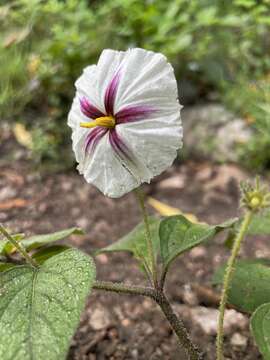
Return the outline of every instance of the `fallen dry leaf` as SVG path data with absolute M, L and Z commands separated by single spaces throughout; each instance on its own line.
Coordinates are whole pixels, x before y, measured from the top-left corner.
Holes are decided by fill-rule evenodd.
M 25 207 L 32 203 L 32 201 L 27 200 L 20 198 L 15 198 L 17 199 L 13 199 L 5 201 L 1 203 L 0 204 L 0 210 L 9 210 L 13 208 L 20 208 Z

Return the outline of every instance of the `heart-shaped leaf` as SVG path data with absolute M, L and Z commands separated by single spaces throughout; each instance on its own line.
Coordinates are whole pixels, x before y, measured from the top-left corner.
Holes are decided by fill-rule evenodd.
M 115 252 L 124 251 L 131 252 L 134 256 L 142 265 L 146 263 L 150 269 L 151 267 L 151 261 L 148 255 L 147 244 L 145 236 L 145 228 L 144 223 L 140 223 L 129 233 L 111 245 L 99 250 L 95 254 L 97 255 L 102 253 L 111 252 Z M 159 229 L 160 219 L 152 217 L 150 217 L 149 220 L 150 229 L 153 246 L 154 251 L 156 255 L 159 253 Z
M 223 230 L 231 228 L 238 219 L 233 219 L 218 225 L 210 225 L 203 223 L 191 223 L 188 219 L 181 215 L 166 217 L 161 223 L 159 231 L 160 241 L 160 249 L 162 261 L 165 268 L 166 269 L 175 258 L 186 251 L 196 246 L 213 238 L 217 234 Z
M 259 348 L 259 349 L 263 356 L 265 360 L 270 360 L 270 303 L 266 303 L 257 308 L 257 309 L 253 314 L 251 318 L 251 327 L 252 333 Z
M 270 260 L 257 259 L 259 260 L 241 260 L 237 261 L 228 295 L 228 302 L 243 311 L 251 313 L 261 305 L 270 301 Z M 213 284 L 222 284 L 225 270 L 225 265 L 218 269 L 214 275 L 213 280 Z
M 79 322 L 81 312 L 84 308 L 86 299 L 95 278 L 95 267 L 91 258 L 75 249 L 68 249 L 44 262 L 38 269 L 27 265 L 17 266 L 0 274 L 0 360 L 16 359 L 31 360 L 65 360 L 70 340 Z

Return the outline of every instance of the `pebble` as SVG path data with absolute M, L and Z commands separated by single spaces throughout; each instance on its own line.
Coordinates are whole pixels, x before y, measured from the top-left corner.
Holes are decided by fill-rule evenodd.
M 158 189 L 183 189 L 185 185 L 185 179 L 183 175 L 176 175 L 163 180 L 158 183 L 158 186 L 157 184 Z
M 194 247 L 190 252 L 189 254 L 192 259 L 196 259 L 203 258 L 206 256 L 207 252 L 205 248 L 206 247 L 200 246 L 196 247 Z
M 197 295 L 192 290 L 190 285 L 186 284 L 185 284 L 183 288 L 183 299 L 186 304 L 193 306 L 197 306 L 199 303 L 199 301 Z
M 248 340 L 246 337 L 241 334 L 237 332 L 238 333 L 234 333 L 230 340 L 231 345 L 237 347 L 246 348 Z
M 89 219 L 85 217 L 82 217 L 76 220 L 76 225 L 81 228 L 84 229 L 86 229 L 89 223 Z
M 15 189 L 9 186 L 5 187 L 0 190 L 0 201 L 4 201 L 11 198 L 15 197 L 17 192 L 16 191 Z
M 216 335 L 217 331 L 218 320 L 219 312 L 217 309 L 203 307 L 202 305 L 197 307 L 190 310 L 191 317 L 194 323 L 201 327 L 204 333 L 208 335 Z M 224 325 L 224 333 L 227 334 L 231 333 L 233 329 L 243 329 L 247 327 L 248 323 L 248 319 L 242 314 L 232 309 L 228 309 L 225 314 Z
M 107 328 L 111 323 L 110 315 L 108 311 L 104 308 L 99 305 L 93 310 L 90 316 L 89 323 L 91 327 L 95 330 L 99 330 Z

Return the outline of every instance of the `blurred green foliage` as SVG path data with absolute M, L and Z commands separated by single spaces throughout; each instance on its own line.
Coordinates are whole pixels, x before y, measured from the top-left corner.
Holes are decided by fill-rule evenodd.
M 251 153 L 253 166 L 268 166 L 270 159 L 270 138 L 266 132 L 269 128 L 269 106 L 266 98 L 267 86 L 262 90 L 252 90 L 252 83 L 266 81 L 270 68 L 269 46 L 270 42 L 270 0 L 110 0 L 18 0 L 8 2 L 0 7 L 1 32 L 0 39 L 1 82 L 0 91 L 0 118 L 25 121 L 33 136 L 33 153 L 39 161 L 46 159 L 57 160 L 60 155 L 63 162 L 63 151 L 59 151 L 69 140 L 68 129 L 65 123 L 74 93 L 73 83 L 85 66 L 95 62 L 103 48 L 125 49 L 137 46 L 164 53 L 173 64 L 178 79 L 182 80 L 181 93 L 185 95 L 181 102 L 188 102 L 204 97 L 213 89 L 218 90 L 222 100 L 239 113 L 253 119 L 253 124 L 261 134 L 254 137 L 253 143 L 247 144 L 241 150 L 245 160 Z

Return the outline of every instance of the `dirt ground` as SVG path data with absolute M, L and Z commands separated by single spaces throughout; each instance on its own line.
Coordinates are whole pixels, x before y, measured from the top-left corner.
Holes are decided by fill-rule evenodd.
M 74 171 L 50 175 L 43 177 L 32 171 L 27 162 L 18 156 L 18 160 L 0 162 L 0 220 L 11 229 L 29 234 L 51 232 L 74 226 L 82 227 L 87 235 L 70 237 L 69 243 L 88 253 L 97 248 L 110 244 L 133 228 L 140 220 L 140 213 L 133 193 L 129 194 L 118 200 L 106 198 Z M 186 359 L 183 351 L 178 347 L 176 339 L 159 310 L 149 299 L 93 291 L 89 299 L 79 327 L 72 341 L 68 360 L 139 359 L 145 360 Z M 152 184 L 144 187 L 146 193 L 157 199 L 196 215 L 200 219 L 213 224 L 238 214 L 238 181 L 250 176 L 235 165 L 216 165 L 206 162 L 186 162 L 182 164 L 177 164 L 155 180 Z M 204 352 L 207 360 L 215 359 L 215 330 L 219 290 L 211 288 L 211 277 L 216 267 L 227 259 L 228 252 L 223 245 L 223 238 L 219 237 L 206 247 L 197 247 L 176 261 L 170 271 L 166 291 L 177 313 L 182 317 L 194 340 Z M 226 359 L 241 360 L 253 360 L 262 359 L 249 333 L 248 317 L 233 310 L 229 310 L 226 338 Z M 115 254 L 96 257 L 98 278 L 103 280 L 122 281 L 138 284 L 144 283 L 143 277 L 138 270 L 135 262 L 129 254 Z M 266 238 L 247 239 L 241 253 L 242 257 L 255 257 L 270 256 Z M 210 295 L 206 292 L 210 289 Z

